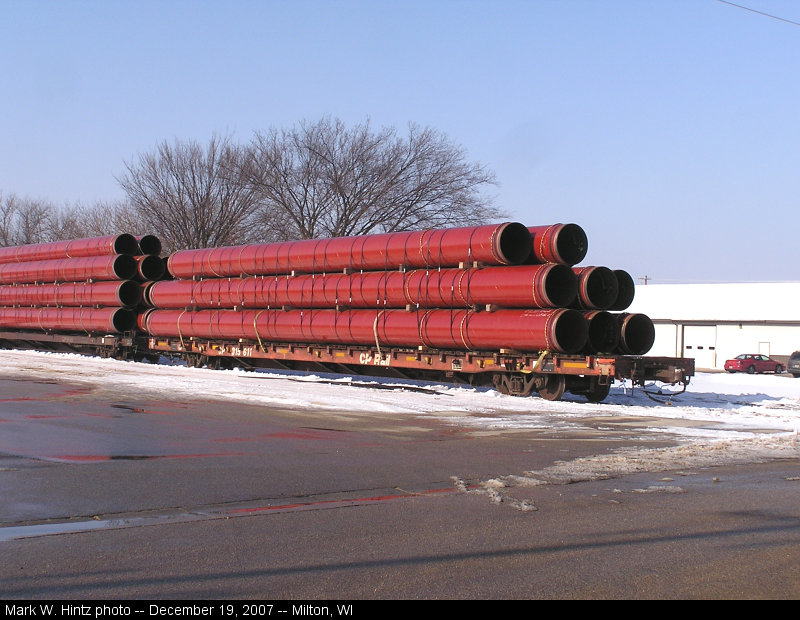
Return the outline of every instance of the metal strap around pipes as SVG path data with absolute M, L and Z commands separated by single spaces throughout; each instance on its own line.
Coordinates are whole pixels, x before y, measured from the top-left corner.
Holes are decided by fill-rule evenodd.
M 469 311 L 466 311 L 459 324 L 459 331 L 460 339 L 462 344 L 466 350 L 472 350 L 472 344 L 467 337 L 467 333 L 468 331 L 467 326 L 470 315 Z M 451 323 L 452 326 L 452 320 Z
M 84 325 L 84 315 L 83 308 L 78 309 L 78 315 L 79 323 L 84 332 L 88 335 L 90 334 L 90 330 L 87 330 L 85 326 Z
M 246 270 L 242 260 L 242 255 L 245 249 L 244 247 L 240 247 L 237 256 L 237 261 L 239 266 L 239 270 L 242 276 L 255 276 L 255 273 L 249 274 Z
M 253 324 L 255 332 L 256 337 L 260 348 L 265 353 L 265 348 L 261 339 L 260 334 L 258 328 L 257 322 L 262 313 L 269 310 L 259 310 L 255 315 L 253 320 Z
M 182 334 L 181 329 L 181 322 L 182 316 L 186 313 L 186 309 L 178 315 L 177 325 L 177 329 L 179 338 L 181 344 L 181 348 L 186 349 Z

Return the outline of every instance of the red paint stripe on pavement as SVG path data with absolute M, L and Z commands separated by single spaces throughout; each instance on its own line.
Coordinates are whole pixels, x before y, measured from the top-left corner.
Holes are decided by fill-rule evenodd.
M 229 510 L 224 514 L 251 514 L 255 513 L 287 510 L 304 509 L 325 506 L 333 506 L 337 505 L 346 506 L 363 503 L 387 501 L 417 497 L 436 494 L 451 493 L 458 491 L 454 488 L 447 488 L 443 489 L 432 489 L 424 491 L 409 493 L 391 495 L 360 497 L 347 499 L 333 500 L 325 500 L 309 502 L 254 507 Z

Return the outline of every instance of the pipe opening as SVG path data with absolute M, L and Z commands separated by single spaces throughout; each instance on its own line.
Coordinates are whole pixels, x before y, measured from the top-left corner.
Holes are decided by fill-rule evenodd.
M 144 235 L 138 239 L 138 248 L 140 253 L 144 255 L 160 255 L 162 249 L 162 245 L 158 237 L 151 235 Z
M 531 234 L 527 227 L 520 223 L 512 222 L 501 225 L 496 244 L 496 248 L 502 260 L 507 264 L 511 264 L 515 265 L 524 263 L 533 251 L 533 242 Z
M 122 233 L 116 237 L 113 242 L 113 254 L 134 255 L 138 253 L 139 247 L 137 240 L 134 236 L 126 233 Z
M 162 275 L 161 280 L 172 280 L 176 278 L 172 275 L 169 270 L 169 256 L 165 257 L 162 257 L 162 260 L 164 268 L 164 272 Z
M 585 232 L 578 224 L 564 224 L 556 234 L 555 247 L 559 260 L 565 264 L 570 266 L 580 263 L 585 257 L 588 251 L 588 240 Z
M 118 289 L 117 296 L 121 305 L 125 307 L 132 307 L 138 305 L 142 298 L 142 292 L 139 284 L 131 280 L 125 280 L 120 285 Z
M 620 330 L 618 322 L 615 316 L 605 311 L 597 311 L 586 315 L 589 324 L 587 348 L 590 353 L 610 353 L 614 351 L 619 344 L 620 336 Z
M 653 322 L 647 315 L 641 314 L 623 314 L 619 315 L 620 333 L 620 348 L 624 353 L 634 355 L 643 355 L 651 349 L 654 343 L 655 337 L 655 330 Z
M 142 285 L 142 301 L 145 305 L 153 307 L 154 305 L 152 301 L 151 292 L 155 282 L 150 282 Z
M 143 332 L 147 333 L 147 321 L 149 314 L 155 310 L 152 308 L 136 314 L 136 325 L 139 330 Z
M 589 328 L 588 323 L 582 313 L 576 310 L 564 309 L 560 313 L 555 319 L 553 327 L 551 329 L 551 335 L 556 349 L 565 353 L 576 353 L 582 350 L 585 346 L 587 342 Z
M 145 255 L 137 258 L 138 273 L 139 277 L 146 281 L 155 281 L 160 280 L 163 276 L 165 271 L 164 262 L 159 256 L 151 255 Z
M 544 281 L 544 291 L 545 295 L 552 306 L 558 308 L 571 306 L 574 302 L 577 296 L 579 286 L 578 279 L 571 268 L 565 265 L 554 264 L 548 266 Z
M 621 270 L 614 270 L 613 273 L 617 279 L 618 287 L 618 294 L 616 300 L 609 308 L 609 310 L 616 311 L 621 311 L 627 309 L 633 301 L 635 292 L 635 284 L 633 279 L 628 272 Z
M 617 279 L 612 271 L 605 267 L 592 267 L 582 274 L 581 279 L 582 280 L 581 287 L 582 300 L 587 307 L 599 309 L 607 309 L 616 301 L 618 294 L 618 288 Z
M 116 256 L 113 262 L 113 272 L 116 277 L 121 280 L 129 280 L 135 278 L 137 274 L 137 261 L 130 255 L 122 254 L 117 256 Z
M 131 330 L 136 326 L 136 314 L 132 311 L 128 309 L 117 309 L 112 316 L 112 324 L 115 330 L 119 332 L 123 332 Z

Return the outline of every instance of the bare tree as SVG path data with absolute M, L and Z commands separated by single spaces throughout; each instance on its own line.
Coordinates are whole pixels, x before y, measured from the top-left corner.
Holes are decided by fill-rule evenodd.
M 348 129 L 341 120 L 324 118 L 316 123 L 304 122 L 289 130 L 274 129 L 256 134 L 250 146 L 244 175 L 262 198 L 260 222 L 269 226 L 267 235 L 289 239 L 355 235 L 381 232 L 484 223 L 503 218 L 482 190 L 495 183 L 494 174 L 478 164 L 467 162 L 465 151 L 434 130 L 410 124 L 407 137 L 399 137 L 393 127 L 374 131 L 367 122 Z
M 7 246 L 21 245 L 48 242 L 52 240 L 52 225 L 56 212 L 55 207 L 50 203 L 40 199 L 20 198 L 13 193 L 5 197 L 0 196 L 0 244 Z
M 14 223 L 16 212 L 16 204 L 17 200 L 14 194 L 4 197 L 0 192 L 0 246 L 8 246 L 13 245 Z
M 119 234 L 123 232 L 138 235 L 148 234 L 147 228 L 129 203 L 122 201 L 111 202 L 99 201 L 91 205 L 79 203 L 61 208 L 53 219 L 51 236 L 56 240 L 71 239 Z
M 228 137 L 213 136 L 207 146 L 203 147 L 196 142 L 161 143 L 154 152 L 140 156 L 137 162 L 126 163 L 127 174 L 117 180 L 126 192 L 132 208 L 145 227 L 157 232 L 167 251 L 188 248 L 199 248 L 246 242 L 252 239 L 253 228 L 247 225 L 258 203 L 255 191 L 240 177 L 243 167 L 244 151 Z

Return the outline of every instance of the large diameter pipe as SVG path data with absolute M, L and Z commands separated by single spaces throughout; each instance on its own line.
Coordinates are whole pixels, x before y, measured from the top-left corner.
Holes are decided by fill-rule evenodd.
M 0 308 L 0 327 L 7 329 L 52 331 L 59 332 L 78 332 L 102 334 L 123 332 L 133 329 L 136 323 L 136 314 L 128 309 L 118 308 Z
M 607 309 L 611 311 L 621 311 L 626 309 L 632 304 L 635 293 L 635 285 L 633 279 L 628 272 L 620 269 L 612 270 L 616 278 L 618 286 L 618 293 L 616 301 Z
M 138 253 L 144 255 L 150 255 L 159 256 L 162 250 L 162 244 L 159 238 L 153 235 L 145 235 L 141 236 L 137 236 L 136 240 L 138 244 Z
M 578 287 L 577 278 L 570 268 L 563 265 L 537 265 L 530 266 L 490 267 L 479 269 L 448 269 L 312 275 L 164 281 L 155 283 L 147 288 L 145 300 L 150 305 L 160 308 L 271 308 L 286 306 L 301 308 L 322 308 L 345 307 L 357 308 L 404 307 L 408 305 L 425 308 L 462 308 L 466 306 L 495 305 L 504 307 L 545 308 L 569 306 L 575 299 Z
M 40 285 L 0 286 L 0 306 L 49 306 L 92 307 L 97 306 L 120 307 L 133 307 L 141 301 L 142 293 L 140 285 L 130 280 L 108 281 L 89 283 L 82 282 Z
M 569 353 L 579 352 L 586 343 L 589 328 L 581 312 L 567 309 L 545 310 L 502 310 L 495 312 L 475 312 L 467 310 L 434 310 L 416 311 L 394 310 L 342 310 L 284 310 L 201 310 L 197 311 L 153 310 L 146 315 L 145 323 L 149 334 L 158 337 L 191 337 L 228 340 L 245 339 L 255 342 L 301 342 L 408 347 L 427 347 L 441 349 L 492 350 L 507 348 L 523 351 L 537 351 L 546 350 Z
M 489 265 L 509 265 L 522 263 L 530 256 L 532 241 L 527 228 L 520 223 L 505 223 L 496 225 L 381 234 L 256 245 L 249 245 L 178 251 L 168 258 L 168 271 L 175 278 L 212 277 L 226 277 L 246 275 L 286 274 L 294 272 L 323 273 L 346 270 L 388 270 L 400 268 L 454 267 L 464 263 L 480 262 Z
M 588 249 L 588 241 L 585 231 L 576 224 L 556 224 L 545 226 L 528 227 L 533 243 L 532 252 L 527 262 L 532 264 L 541 263 L 558 263 L 571 266 L 580 263 L 586 256 Z
M 139 247 L 135 238 L 129 234 L 106 236 L 63 241 L 40 244 L 33 244 L 0 248 L 0 264 L 29 262 L 70 258 L 113 255 L 118 254 L 135 255 Z
M 165 264 L 162 258 L 157 255 L 138 255 L 133 258 L 136 262 L 136 278 L 142 281 L 156 281 L 161 279 L 165 273 Z
M 583 314 L 588 323 L 588 337 L 585 352 L 593 354 L 602 353 L 612 353 L 617 349 L 620 339 L 620 328 L 616 317 L 610 313 L 605 311 L 591 311 Z
M 619 351 L 624 354 L 635 355 L 645 355 L 652 347 L 655 340 L 655 330 L 653 322 L 648 316 L 640 313 L 622 313 L 617 316 L 620 332 Z
M 136 327 L 140 332 L 145 333 L 147 332 L 147 318 L 149 314 L 155 310 L 152 309 L 147 309 L 136 314 Z
M 606 267 L 588 266 L 590 267 L 572 268 L 578 279 L 578 295 L 574 306 L 582 309 L 608 309 L 618 298 L 618 280 L 612 271 Z
M 131 279 L 136 275 L 136 260 L 131 255 L 111 255 L 54 260 L 45 260 L 33 262 L 4 264 L 0 266 L 0 284 L 20 283 L 71 282 L 94 280 L 126 280 Z

